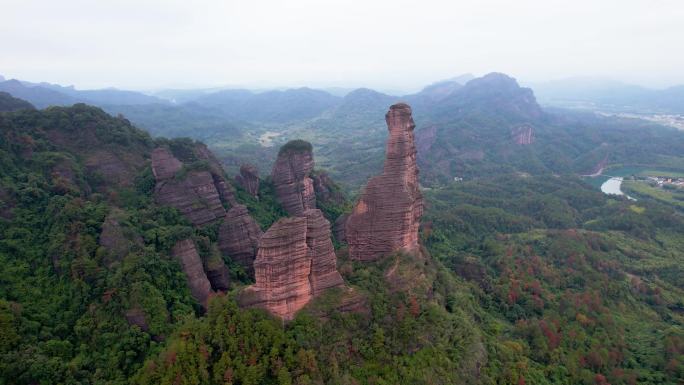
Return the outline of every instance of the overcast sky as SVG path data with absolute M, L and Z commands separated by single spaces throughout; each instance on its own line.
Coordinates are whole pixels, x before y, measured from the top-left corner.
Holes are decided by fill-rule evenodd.
M 164 87 L 218 86 L 231 85 L 257 87 L 288 86 L 366 86 L 388 89 L 412 89 L 434 81 L 466 73 L 505 72 L 525 82 L 580 76 L 606 77 L 656 87 L 684 82 L 684 0 L 671 0 L 261 0 L 183 1 L 167 0 L 0 0 L 0 74 L 8 78 L 69 84 L 82 88 L 109 87 L 144 89 Z

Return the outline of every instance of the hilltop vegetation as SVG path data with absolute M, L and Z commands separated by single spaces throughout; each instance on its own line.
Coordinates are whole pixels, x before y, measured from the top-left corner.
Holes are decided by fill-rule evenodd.
M 670 206 L 657 202 L 606 197 L 571 174 L 552 175 L 552 157 L 536 150 L 463 162 L 480 176 L 456 183 L 432 174 L 442 184 L 426 192 L 427 210 L 421 233 L 423 256 L 391 255 L 371 264 L 348 261 L 345 245 L 338 243 L 339 269 L 354 293 L 362 299 L 359 312 L 334 312 L 346 295 L 336 290 L 311 303 L 287 325 L 258 310 L 239 309 L 234 294 L 251 280 L 227 256 L 220 256 L 231 270 L 233 286 L 227 294 L 211 299 L 206 314 L 192 296 L 179 263 L 168 255 L 176 240 L 193 238 L 205 263 L 216 256 L 211 246 L 216 240 L 216 225 L 194 229 L 178 211 L 157 205 L 152 198 L 155 180 L 148 162 L 150 151 L 162 143 L 187 165 L 181 172 L 208 166 L 193 158 L 193 140 L 154 139 L 122 117 L 112 117 L 96 107 L 78 106 L 0 113 L 0 383 L 189 384 L 410 384 L 487 383 L 518 384 L 572 383 L 585 384 L 681 383 L 684 379 L 684 218 Z M 638 133 L 612 150 L 612 156 L 678 164 L 679 136 L 660 127 L 620 128 L 619 121 L 605 120 L 616 128 L 606 131 L 616 140 L 625 132 Z M 267 180 L 262 182 L 258 199 L 237 188 L 237 196 L 264 229 L 284 215 Z M 576 163 L 593 145 L 547 138 L 539 132 L 538 141 L 573 148 Z M 113 219 L 118 223 L 118 252 L 101 246 Z M 507 120 L 499 116 L 486 125 L 486 109 L 468 120 L 491 130 Z M 656 153 L 635 151 L 642 134 L 664 149 Z M 344 199 L 321 208 L 333 218 L 350 209 Z M 586 132 L 595 144 L 605 139 L 586 125 Z M 138 314 L 145 314 L 145 328 L 130 320 Z M 455 140 L 446 135 L 435 141 L 440 144 Z M 569 123 L 581 133 L 582 123 Z M 453 126 L 456 139 L 462 132 Z

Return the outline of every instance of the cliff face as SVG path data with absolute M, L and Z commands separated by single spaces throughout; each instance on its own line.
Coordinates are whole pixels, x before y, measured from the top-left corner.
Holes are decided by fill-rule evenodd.
M 165 148 L 156 148 L 152 154 L 152 168 L 156 181 L 154 194 L 156 201 L 160 204 L 175 207 L 191 221 L 194 226 L 203 225 L 223 217 L 225 213 L 219 189 L 232 196 L 232 192 L 219 177 L 217 184 L 213 175 L 208 171 L 191 171 L 181 178 L 176 178 L 176 173 L 182 169 L 182 163 Z
M 529 145 L 534 143 L 534 129 L 531 125 L 527 124 L 516 126 L 511 129 L 511 134 L 514 142 L 519 145 Z
M 248 274 L 252 275 L 254 270 L 253 263 L 256 256 L 259 239 L 262 234 L 262 232 L 255 220 L 249 214 L 245 205 L 236 205 L 228 211 L 219 230 L 218 240 L 220 251 L 231 257 L 233 261 L 237 262 L 244 267 Z
M 240 174 L 235 176 L 235 182 L 251 195 L 257 198 L 259 190 L 259 177 L 258 170 L 254 165 L 245 164 L 240 167 Z
M 400 250 L 414 252 L 418 250 L 418 230 L 423 210 L 423 202 L 417 179 L 416 151 L 413 131 L 415 127 L 411 114 L 411 108 L 406 104 L 400 103 L 391 106 L 386 116 L 389 133 L 386 150 L 386 156 L 383 173 L 370 180 L 353 210 L 346 221 L 345 232 L 351 258 L 357 260 L 374 260 L 384 255 Z
M 244 306 L 265 308 L 275 315 L 287 320 L 292 319 L 295 313 L 303 307 L 316 295 L 328 288 L 344 285 L 342 278 L 336 269 L 336 259 L 330 237 L 330 224 L 317 209 L 304 211 L 303 216 L 284 218 L 275 223 L 260 239 L 258 252 L 254 265 L 256 282 L 241 293 L 240 301 Z
M 198 253 L 194 242 L 190 239 L 186 239 L 177 242 L 171 250 L 171 255 L 179 260 L 182 268 L 187 278 L 189 288 L 193 297 L 206 309 L 208 299 L 212 292 L 210 283 L 204 271 L 202 261 Z
M 288 213 L 293 216 L 303 215 L 304 211 L 316 208 L 316 201 L 314 189 L 314 184 L 310 174 L 314 166 L 314 161 L 310 144 L 302 141 L 292 141 L 283 146 L 273 167 L 271 175 L 275 189 L 277 200 Z

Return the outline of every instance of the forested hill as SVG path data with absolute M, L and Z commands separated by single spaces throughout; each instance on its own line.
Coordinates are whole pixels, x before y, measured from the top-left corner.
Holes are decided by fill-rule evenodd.
M 203 145 L 188 139 L 154 139 L 122 117 L 112 117 L 98 108 L 80 104 L 70 107 L 0 112 L 0 384 L 554 384 L 678 384 L 684 382 L 684 220 L 670 205 L 605 196 L 574 177 L 517 174 L 453 183 L 425 192 L 426 209 L 420 234 L 422 249 L 418 257 L 399 253 L 366 263 L 350 261 L 345 244 L 336 240 L 337 267 L 347 285 L 361 298 L 354 311 L 340 311 L 341 290 L 333 290 L 311 302 L 291 321 L 285 323 L 261 310 L 239 308 L 235 294 L 253 281 L 248 272 L 216 248 L 220 229 L 216 221 L 194 226 L 179 210 L 155 203 L 155 176 L 149 164 L 154 149 L 164 148 L 177 159 L 179 170 L 165 178 L 174 187 L 198 172 L 211 172 L 239 204 L 244 204 L 263 230 L 285 214 L 274 198 L 274 184 L 264 176 L 257 194 L 250 195 L 213 164 Z M 172 251 L 177 241 L 190 239 L 196 246 L 200 270 L 226 265 L 230 285 L 208 299 L 206 308 L 195 297 L 184 266 Z M 327 216 L 349 212 L 349 203 L 342 197 L 322 209 Z M 199 199 L 183 209 L 207 211 L 210 202 Z

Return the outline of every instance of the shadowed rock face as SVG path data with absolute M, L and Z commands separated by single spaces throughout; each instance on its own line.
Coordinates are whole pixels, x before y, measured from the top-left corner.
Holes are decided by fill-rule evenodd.
M 239 185 L 252 196 L 257 197 L 259 190 L 259 181 L 258 170 L 254 165 L 245 164 L 240 167 L 240 174 L 235 176 L 235 182 Z
M 304 211 L 315 208 L 316 204 L 313 180 L 309 176 L 314 167 L 314 162 L 311 150 L 303 150 L 295 149 L 293 150 L 281 151 L 273 167 L 271 175 L 275 190 L 277 199 L 282 206 L 290 215 L 295 216 L 303 215 Z
M 219 247 L 221 252 L 231 257 L 231 259 L 244 267 L 248 274 L 252 275 L 254 270 L 253 263 L 256 257 L 259 239 L 262 234 L 262 232 L 255 220 L 249 214 L 245 205 L 236 205 L 228 211 L 220 227 L 218 237 Z
M 181 213 L 185 215 L 192 224 L 196 226 L 203 225 L 225 216 L 225 210 L 220 199 L 219 193 L 215 185 L 211 173 L 204 171 L 191 171 L 183 180 L 169 179 L 164 181 L 158 182 L 154 192 L 155 198 L 159 204 L 172 206 L 178 209 Z
M 160 147 L 153 150 L 151 157 L 152 163 L 152 170 L 156 181 L 171 179 L 182 169 L 182 162 L 175 158 L 167 148 Z
M 330 222 L 324 217 L 321 211 L 317 209 L 305 211 L 307 220 L 306 241 L 309 256 L 312 261 L 310 281 L 312 288 L 312 294 L 316 296 L 326 289 L 333 287 L 342 286 L 344 282 L 336 267 L 336 257 L 331 238 Z
M 418 230 L 423 210 L 423 202 L 417 179 L 416 151 L 413 130 L 415 126 L 411 114 L 411 108 L 406 104 L 401 103 L 391 106 L 386 116 L 389 132 L 383 173 L 370 180 L 353 210 L 346 221 L 345 234 L 351 258 L 357 260 L 374 260 L 384 255 L 401 250 L 415 253 L 418 249 Z
M 240 301 L 244 306 L 264 308 L 284 319 L 289 320 L 314 297 L 326 289 L 345 285 L 336 268 L 336 259 L 330 237 L 330 224 L 318 209 L 304 211 L 304 216 L 284 218 L 275 223 L 259 240 L 259 250 L 254 265 L 256 283 L 243 291 L 240 296 Z
M 194 242 L 190 239 L 186 239 L 177 242 L 171 250 L 172 257 L 176 258 L 180 261 L 182 269 L 185 273 L 192 296 L 206 309 L 208 299 L 212 292 L 210 283 L 204 271 L 202 261 L 198 253 Z
M 229 270 L 220 256 L 217 255 L 210 258 L 206 263 L 205 271 L 208 279 L 213 290 L 219 292 L 219 291 L 224 292 L 228 290 L 230 286 L 230 274 Z
M 165 148 L 156 148 L 152 154 L 152 168 L 156 181 L 154 196 L 159 204 L 175 207 L 191 221 L 194 226 L 202 225 L 223 217 L 225 213 L 221 198 L 220 190 L 232 197 L 232 191 L 220 177 L 216 177 L 208 171 L 191 171 L 182 179 L 176 178 L 176 173 L 182 169 L 182 163 Z
M 219 194 L 221 201 L 226 203 L 229 206 L 233 206 L 237 204 L 233 188 L 226 179 L 224 175 L 223 169 L 219 161 L 207 147 L 202 143 L 198 143 L 194 149 L 195 154 L 199 160 L 203 160 L 207 162 L 209 166 L 209 171 L 211 174 L 214 181 L 214 184 Z

